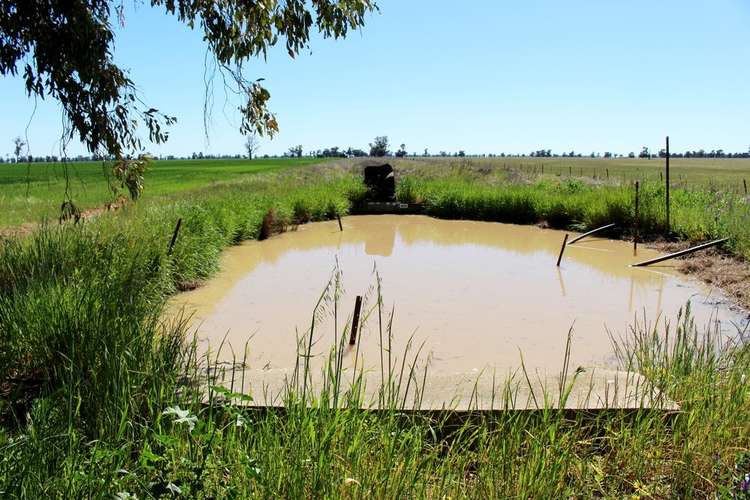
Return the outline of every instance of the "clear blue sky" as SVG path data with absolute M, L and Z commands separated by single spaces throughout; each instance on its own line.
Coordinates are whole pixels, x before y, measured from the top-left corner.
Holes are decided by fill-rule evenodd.
M 408 152 L 465 150 L 469 153 L 511 152 L 526 153 L 538 149 L 636 153 L 644 145 L 658 150 L 667 134 L 671 136 L 674 150 L 706 148 L 745 152 L 750 145 L 750 5 L 749 0 L 567 0 L 472 0 L 378 0 L 382 12 L 370 15 L 363 30 L 338 41 L 313 38 L 310 51 L 292 61 L 283 50 L 274 50 L 267 60 L 248 64 L 248 77 L 265 77 L 282 130 L 273 141 L 264 140 L 260 153 L 279 153 L 298 143 L 307 151 L 332 146 L 365 148 L 375 135 L 388 135 L 392 145 L 406 143 Z M 204 47 L 199 31 L 192 31 L 154 8 L 143 6 L 127 11 L 125 28 L 117 30 L 116 61 L 129 69 L 147 103 L 179 118 L 167 145 L 148 149 L 155 154 L 239 153 L 243 150 L 233 103 L 225 104 L 223 92 L 217 91 L 208 144 L 202 127 Z M 11 138 L 23 134 L 33 108 L 19 79 L 0 78 L 0 155 L 12 152 Z M 59 154 L 60 114 L 56 103 L 40 103 L 28 131 L 32 155 Z M 85 152 L 75 143 L 69 149 L 73 154 Z

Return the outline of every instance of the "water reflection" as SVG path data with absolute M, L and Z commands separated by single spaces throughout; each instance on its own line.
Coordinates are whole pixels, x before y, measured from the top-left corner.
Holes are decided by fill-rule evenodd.
M 365 254 L 372 256 L 379 256 L 388 257 L 392 255 L 396 239 L 398 226 L 394 224 L 385 223 L 376 231 L 368 232 L 365 236 Z

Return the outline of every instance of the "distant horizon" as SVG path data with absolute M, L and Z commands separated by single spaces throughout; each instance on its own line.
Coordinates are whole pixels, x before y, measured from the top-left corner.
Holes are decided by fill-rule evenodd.
M 648 157 L 641 151 L 631 151 L 627 153 L 594 151 L 589 153 L 574 151 L 556 152 L 549 150 L 539 150 L 531 153 L 472 153 L 461 150 L 453 152 L 444 151 L 423 153 L 409 152 L 400 156 L 395 150 L 386 155 L 380 156 L 367 154 L 355 155 L 346 153 L 353 148 L 343 149 L 339 148 L 341 155 L 322 154 L 321 150 L 303 152 L 301 158 L 416 158 L 527 158 L 539 159 L 560 158 L 591 159 L 658 159 L 666 157 L 665 150 L 649 151 Z M 246 152 L 211 153 L 195 152 L 188 155 L 167 154 L 151 155 L 153 159 L 162 161 L 179 160 L 226 159 L 246 160 L 296 158 L 288 152 L 274 154 L 264 153 L 248 158 Z M 699 150 L 670 151 L 670 157 L 677 159 L 750 159 L 750 148 L 746 151 L 726 151 L 719 149 L 697 149 Z M 104 158 L 84 153 L 63 157 L 68 161 L 110 161 L 114 158 Z M 31 163 L 42 162 L 60 162 L 64 159 L 54 155 L 36 156 L 32 155 Z M 16 159 L 10 155 L 0 156 L 0 163 L 16 163 Z M 22 156 L 17 163 L 29 163 L 28 156 Z M 537 154 L 544 151 L 548 154 Z

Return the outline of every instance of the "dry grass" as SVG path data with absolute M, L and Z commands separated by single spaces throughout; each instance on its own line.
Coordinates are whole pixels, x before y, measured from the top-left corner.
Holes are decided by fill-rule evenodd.
M 698 278 L 708 285 L 718 288 L 729 298 L 734 302 L 746 310 L 750 310 L 750 266 L 745 258 L 730 255 L 717 249 L 709 249 L 700 252 L 675 259 L 676 268 L 681 272 Z M 690 244 L 686 242 L 657 242 L 650 246 L 666 253 L 674 252 L 690 248 Z

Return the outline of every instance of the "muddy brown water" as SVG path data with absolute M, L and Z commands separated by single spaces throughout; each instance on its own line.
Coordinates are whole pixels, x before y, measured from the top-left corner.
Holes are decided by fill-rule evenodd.
M 225 251 L 219 274 L 200 288 L 174 297 L 169 311 L 183 310 L 192 317 L 202 352 L 213 351 L 212 359 L 227 362 L 245 359 L 256 393 L 265 382 L 290 377 L 297 359 L 296 338 L 308 335 L 314 309 L 335 268 L 341 272 L 343 288 L 337 307 L 338 321 L 334 329 L 332 303 L 318 313 L 313 338 L 313 372 L 320 369 L 336 338 L 350 333 L 343 330 L 352 313 L 355 295 L 365 295 L 365 318 L 356 348 L 344 350 L 344 368 L 352 368 L 355 360 L 369 372 L 380 375 L 381 351 L 375 292 L 377 271 L 381 279 L 384 309 L 383 329 L 393 309 L 391 360 L 400 359 L 411 339 L 411 359 L 422 345 L 420 371 L 429 357 L 429 377 L 433 382 L 433 404 L 450 400 L 457 386 L 469 386 L 481 373 L 501 379 L 519 371 L 522 356 L 526 370 L 540 380 L 553 377 L 562 370 L 568 331 L 572 328 L 571 371 L 580 366 L 603 373 L 605 386 L 617 368 L 609 333 L 623 336 L 636 319 L 652 324 L 661 317 L 673 320 L 688 301 L 698 325 L 718 324 L 725 336 L 732 336 L 744 318 L 730 309 L 719 292 L 681 274 L 668 265 L 649 268 L 629 268 L 632 263 L 660 255 L 656 251 L 640 248 L 636 257 L 630 243 L 591 237 L 567 247 L 561 266 L 554 266 L 565 232 L 529 226 L 481 222 L 440 220 L 421 216 L 376 215 L 344 218 L 341 232 L 336 221 L 308 224 L 261 242 L 248 242 Z

